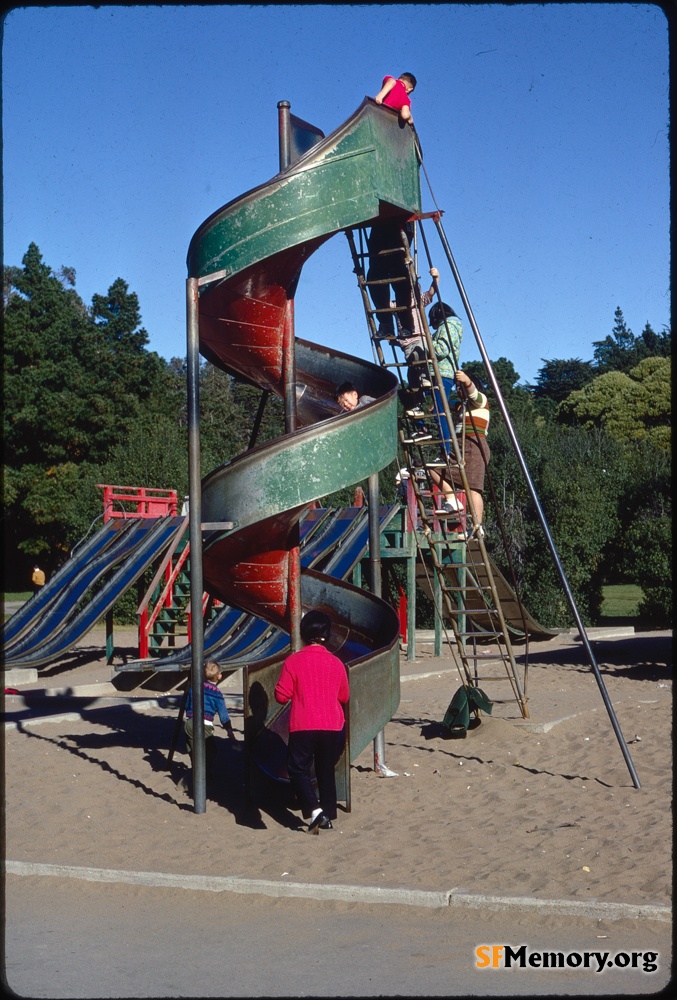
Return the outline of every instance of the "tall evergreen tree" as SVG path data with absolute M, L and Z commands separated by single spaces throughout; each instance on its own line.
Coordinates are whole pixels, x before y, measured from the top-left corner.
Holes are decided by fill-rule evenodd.
M 544 363 L 538 372 L 535 385 L 530 387 L 536 399 L 548 399 L 558 403 L 564 399 L 573 391 L 583 388 L 596 374 L 592 362 L 575 358 L 566 360 L 558 359 L 548 360 L 542 359 Z
M 635 345 L 635 339 L 631 329 L 627 327 L 621 307 L 617 307 L 614 315 L 615 321 L 611 334 L 602 340 L 593 342 L 594 352 L 594 358 L 599 372 L 612 371 L 622 371 L 634 364 L 636 359 L 634 351 Z
M 148 400 L 166 364 L 145 349 L 147 334 L 139 328 L 138 301 L 120 278 L 112 285 L 106 297 L 96 296 L 91 313 L 75 290 L 75 269 L 63 266 L 57 273 L 46 265 L 36 244 L 31 242 L 20 267 L 6 269 L 4 292 L 5 367 L 3 420 L 6 542 L 11 550 L 43 557 L 54 567 L 89 524 L 101 504 L 95 488 L 99 468 Z
M 615 312 L 615 323 L 611 334 L 603 340 L 593 342 L 597 374 L 613 371 L 628 372 L 644 359 L 650 357 L 668 357 L 671 353 L 671 334 L 669 329 L 665 328 L 662 334 L 656 334 L 647 321 L 640 337 L 636 337 L 626 324 L 622 311 L 619 306 Z

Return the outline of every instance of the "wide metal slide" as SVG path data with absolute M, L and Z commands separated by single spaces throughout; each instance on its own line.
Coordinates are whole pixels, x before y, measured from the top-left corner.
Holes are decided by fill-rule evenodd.
M 110 545 L 95 557 L 75 560 L 74 573 L 68 584 L 61 588 L 32 626 L 5 654 L 5 667 L 37 667 L 52 661 L 65 653 L 94 626 L 168 546 L 178 531 L 183 530 L 184 519 L 180 517 L 136 520 L 127 528 L 118 533 L 117 545 Z M 84 603 L 80 603 L 89 588 L 116 565 L 118 567 L 95 594 Z

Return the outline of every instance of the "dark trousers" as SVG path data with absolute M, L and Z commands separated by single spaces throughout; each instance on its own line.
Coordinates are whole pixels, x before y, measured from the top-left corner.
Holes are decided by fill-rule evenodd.
M 387 219 L 376 222 L 372 227 L 367 244 L 369 258 L 368 281 L 386 279 L 383 284 L 370 286 L 369 290 L 375 309 L 387 311 L 378 313 L 377 318 L 383 333 L 394 334 L 394 322 L 393 313 L 388 311 L 391 299 L 390 284 L 392 285 L 396 305 L 403 310 L 398 315 L 402 327 L 411 332 L 414 328 L 414 321 L 411 309 L 412 302 L 411 298 L 412 292 L 408 269 L 404 261 L 404 249 L 400 230 L 404 229 L 409 245 L 414 241 L 414 224 L 397 219 Z
M 318 730 L 293 731 L 289 735 L 287 767 L 290 780 L 299 800 L 304 817 L 309 818 L 314 810 L 320 807 L 329 820 L 337 817 L 337 800 L 335 778 L 335 767 L 344 746 L 345 730 L 336 731 Z M 312 774 L 313 764 L 319 793 L 319 802 L 312 783 Z
M 368 281 L 387 279 L 400 279 L 393 282 L 392 286 L 397 307 L 406 310 L 398 313 L 402 326 L 410 332 L 413 328 L 413 318 L 411 312 L 411 290 L 407 269 L 400 255 L 388 255 L 388 257 L 373 257 L 367 276 Z M 377 315 L 377 323 L 383 334 L 395 335 L 394 315 L 389 309 L 391 299 L 390 284 L 385 283 L 381 285 L 370 285 L 369 290 L 375 309 L 382 310 Z

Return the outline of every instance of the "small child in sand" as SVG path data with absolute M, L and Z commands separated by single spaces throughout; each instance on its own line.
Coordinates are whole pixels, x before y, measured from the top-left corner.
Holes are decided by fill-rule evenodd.
M 208 764 L 214 759 L 218 748 L 213 738 L 214 734 L 214 717 L 217 713 L 220 720 L 227 733 L 230 740 L 236 739 L 223 694 L 217 686 L 222 678 L 222 671 L 216 662 L 210 661 L 204 665 L 204 723 L 205 745 L 205 758 Z M 189 686 L 186 704 L 186 718 L 184 726 L 188 750 L 192 758 L 193 736 L 192 690 Z
M 413 125 L 413 119 L 411 113 L 411 102 L 409 95 L 415 89 L 417 82 L 416 77 L 410 73 L 403 73 L 396 79 L 391 76 L 384 77 L 382 88 L 374 99 L 377 104 L 381 104 L 399 111 L 401 119 Z

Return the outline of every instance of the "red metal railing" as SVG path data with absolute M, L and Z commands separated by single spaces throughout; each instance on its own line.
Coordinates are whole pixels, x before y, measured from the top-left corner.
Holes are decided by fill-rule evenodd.
M 104 523 L 114 517 L 123 518 L 155 518 L 167 516 L 176 516 L 178 509 L 178 495 L 176 490 L 167 490 L 142 487 L 97 484 L 97 488 L 103 489 Z M 133 504 L 136 509 L 128 510 L 121 505 L 125 503 Z M 120 509 L 113 509 L 116 503 L 121 504 Z

